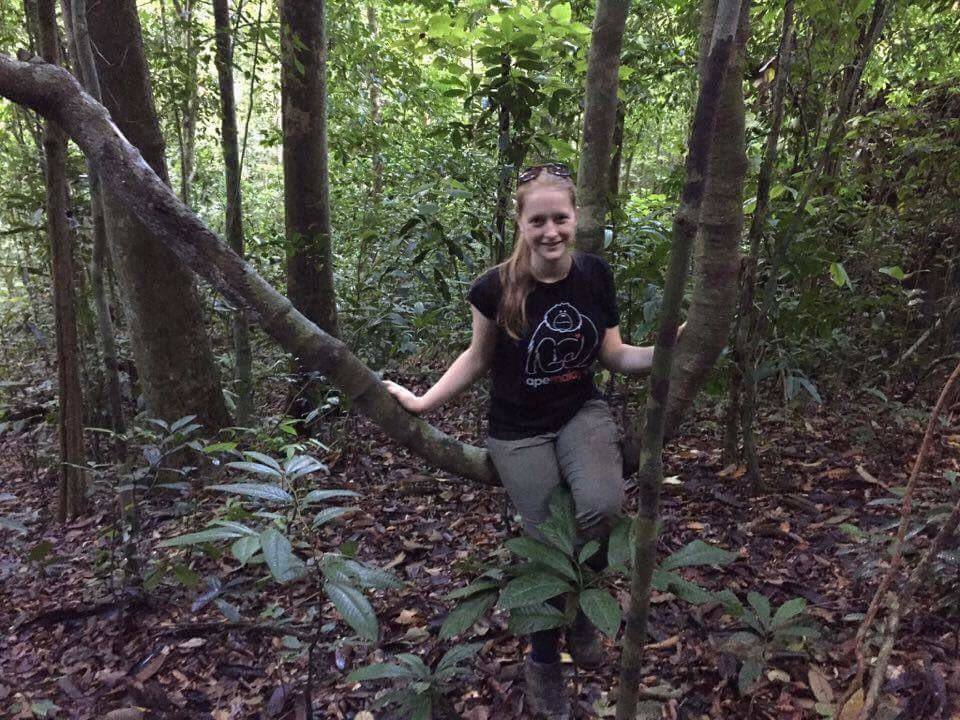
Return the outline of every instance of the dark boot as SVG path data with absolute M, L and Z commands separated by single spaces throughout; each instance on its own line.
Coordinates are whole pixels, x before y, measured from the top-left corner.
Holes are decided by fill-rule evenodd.
M 576 665 L 581 669 L 594 670 L 601 668 L 606 662 L 606 652 L 599 633 L 594 625 L 587 618 L 581 611 L 567 632 L 567 648 Z
M 534 716 L 543 720 L 570 720 L 570 702 L 560 662 L 550 663 L 540 663 L 527 656 L 525 663 L 524 673 L 526 684 L 525 697 Z

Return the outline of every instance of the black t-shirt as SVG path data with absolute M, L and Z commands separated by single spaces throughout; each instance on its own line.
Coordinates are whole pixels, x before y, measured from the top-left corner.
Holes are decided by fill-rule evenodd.
M 513 339 L 497 321 L 502 291 L 498 268 L 491 269 L 477 279 L 470 288 L 467 300 L 484 315 L 498 324 L 496 345 L 491 368 L 492 388 L 489 415 L 489 433 L 492 438 L 507 440 L 523 438 L 557 430 L 573 417 L 585 402 L 597 396 L 591 367 L 598 356 L 605 331 L 620 324 L 611 268 L 605 261 L 595 255 L 575 253 L 568 276 L 555 283 L 538 282 L 526 301 L 527 328 L 519 340 Z

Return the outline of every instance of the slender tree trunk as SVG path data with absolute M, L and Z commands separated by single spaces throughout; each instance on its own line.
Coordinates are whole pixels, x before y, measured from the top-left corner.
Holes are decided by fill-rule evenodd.
M 241 258 L 244 253 L 244 242 L 242 220 L 241 174 L 232 67 L 232 47 L 228 0 L 214 0 L 213 4 L 216 38 L 216 60 L 220 93 L 221 115 L 221 141 L 224 160 L 226 187 L 226 241 Z M 243 310 L 239 308 L 233 316 L 233 330 L 238 401 L 236 411 L 238 424 L 243 425 L 247 423 L 252 413 L 252 357 L 250 345 L 248 321 Z
M 736 462 L 740 420 L 740 398 L 744 382 L 755 383 L 753 364 L 745 362 L 745 350 L 752 327 L 756 322 L 754 299 L 760 244 L 767 219 L 771 185 L 778 154 L 779 139 L 784 111 L 784 101 L 793 60 L 793 38 L 794 0 L 786 0 L 776 70 L 776 77 L 771 99 L 771 121 L 757 183 L 756 203 L 749 232 L 749 255 L 745 259 L 732 352 L 733 359 L 724 448 L 725 462 Z M 749 478 L 754 484 L 759 478 L 759 467 L 751 431 L 750 446 L 745 448 Z M 752 423 L 753 409 L 744 417 L 747 424 Z
M 44 124 L 43 142 L 45 166 L 47 238 L 50 246 L 57 347 L 57 364 L 59 409 L 58 428 L 60 451 L 60 466 L 58 517 L 61 522 L 86 513 L 86 481 L 82 469 L 85 463 L 83 428 L 83 403 L 80 379 L 75 285 L 71 237 L 68 221 L 68 185 L 66 171 L 66 155 L 67 137 L 54 121 L 46 120 Z M 50 64 L 59 64 L 60 57 L 55 0 L 37 0 L 37 28 L 42 56 Z
M 118 361 L 113 323 L 107 298 L 104 275 L 109 264 L 102 188 L 98 174 L 87 162 L 93 233 L 92 253 L 90 273 L 97 323 L 97 335 L 103 362 L 107 405 L 112 430 L 119 435 L 125 432 Z M 89 94 L 97 100 L 101 99 L 100 86 L 88 31 L 85 0 L 64 0 L 64 12 L 73 46 L 79 78 Z
M 691 250 L 698 225 L 707 168 L 725 76 L 731 58 L 736 52 L 736 38 L 741 10 L 741 0 L 719 0 L 714 31 L 708 50 L 688 146 L 684 186 L 672 233 L 672 245 L 649 386 L 639 475 L 640 505 L 634 524 L 635 535 L 634 566 L 631 581 L 631 598 L 621 656 L 620 689 L 616 715 L 617 720 L 635 720 L 649 605 L 650 585 L 654 568 L 660 493 L 662 482 L 662 450 L 676 332 Z
M 510 168 L 512 159 L 511 146 L 511 122 L 509 106 L 501 100 L 498 111 L 498 181 L 494 225 L 496 234 L 493 250 L 491 254 L 491 262 L 495 264 L 502 262 L 506 255 L 506 232 L 508 211 L 510 199 L 510 180 L 513 173 L 520 168 Z M 511 61 L 509 54 L 503 54 L 501 58 L 501 78 L 505 84 L 510 75 Z M 505 85 L 501 85 L 500 92 L 504 91 Z
M 333 276 L 327 142 L 327 46 L 324 15 L 325 0 L 281 0 L 281 46 L 282 64 L 281 79 L 286 241 L 287 247 L 287 290 L 293 305 L 331 336 L 339 335 Z
M 371 200 L 374 207 L 379 204 L 383 189 L 383 157 L 380 151 L 380 144 L 381 140 L 379 132 L 381 103 L 380 92 L 380 83 L 373 66 L 368 71 L 370 114 L 370 126 L 373 130 L 375 146 L 372 153 L 371 162 Z M 372 2 L 368 2 L 366 8 L 368 31 L 371 39 L 376 43 L 379 32 L 376 10 Z
M 230 421 L 220 387 L 219 376 L 205 328 L 198 291 L 189 270 L 115 197 L 104 198 L 111 251 L 125 301 L 130 336 L 143 393 L 150 415 L 170 420 L 194 413 L 209 432 L 228 425 Z M 99 77 L 105 103 L 116 125 L 140 151 L 144 159 L 163 180 L 167 181 L 163 140 L 157 120 L 134 0 L 101 0 L 87 7 L 89 34 L 96 51 Z
M 609 207 L 609 183 L 614 131 L 617 120 L 617 97 L 622 41 L 630 0 L 598 0 L 588 60 L 585 93 L 585 106 L 580 160 L 577 179 L 578 210 L 576 246 L 582 251 L 596 253 L 603 249 L 605 217 Z
M 743 2 L 733 55 L 723 84 L 716 120 L 716 142 L 712 143 L 697 236 L 695 241 L 692 297 L 685 330 L 677 350 L 666 417 L 666 435 L 674 435 L 684 414 L 703 385 L 728 339 L 736 305 L 743 219 L 743 195 L 747 166 L 745 142 L 745 113 L 743 91 L 745 48 L 749 32 L 749 2 Z M 700 35 L 701 58 L 706 58 L 713 26 L 712 20 L 718 0 L 704 0 Z M 701 75 L 706 72 L 705 62 L 700 62 Z
M 195 175 L 195 163 L 199 94 L 197 54 L 194 23 L 195 21 L 193 0 L 185 0 L 181 2 L 174 0 L 174 6 L 182 28 L 182 45 L 186 66 L 186 72 L 183 78 L 186 92 L 181 116 L 182 120 L 182 129 L 180 133 L 180 197 L 186 205 L 192 205 L 192 188 Z
M 621 176 L 623 161 L 624 129 L 626 113 L 623 103 L 618 103 L 616 122 L 612 139 L 613 149 L 613 156 L 611 160 L 608 185 L 609 194 L 611 205 L 609 209 L 614 220 L 610 223 L 613 225 L 614 239 L 616 236 L 616 224 L 615 220 L 620 211 L 621 197 Z

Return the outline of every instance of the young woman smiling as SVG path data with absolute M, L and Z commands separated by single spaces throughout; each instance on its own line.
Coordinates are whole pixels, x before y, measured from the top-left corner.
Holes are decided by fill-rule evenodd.
M 605 541 L 621 510 L 624 495 L 619 435 L 614 419 L 594 385 L 592 368 L 596 360 L 612 371 L 637 375 L 650 369 L 654 348 L 628 345 L 622 341 L 612 271 L 602 258 L 573 251 L 577 220 L 575 190 L 568 167 L 554 163 L 530 167 L 519 174 L 516 198 L 518 238 L 511 257 L 476 280 L 469 291 L 473 327 L 471 344 L 428 391 L 420 396 L 388 380 L 388 389 L 408 411 L 418 414 L 430 411 L 461 392 L 489 371 L 492 384 L 488 423 L 488 446 L 494 465 L 530 536 L 543 539 L 537 526 L 549 517 L 548 500 L 554 488 L 567 486 L 573 497 L 580 539 Z M 535 632 L 525 666 L 528 702 L 540 717 L 568 718 L 570 709 L 559 658 L 560 631 Z M 581 612 L 566 639 L 569 652 L 580 667 L 598 667 L 604 662 L 604 650 L 596 630 Z M 606 558 L 605 550 L 593 555 L 599 566 Z

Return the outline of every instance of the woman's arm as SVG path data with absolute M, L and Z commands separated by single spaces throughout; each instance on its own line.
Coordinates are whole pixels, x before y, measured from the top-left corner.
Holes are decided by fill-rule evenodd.
M 495 346 L 496 334 L 496 324 L 472 306 L 472 338 L 470 346 L 454 361 L 443 375 L 424 395 L 419 396 L 404 387 L 390 381 L 385 381 L 388 390 L 406 410 L 414 414 L 421 414 L 432 410 L 465 390 L 484 374 L 489 367 Z
M 619 326 L 606 329 L 600 351 L 599 360 L 604 367 L 612 371 L 630 375 L 638 375 L 649 371 L 652 365 L 654 346 L 635 346 L 624 343 L 619 330 Z M 678 341 L 685 326 L 685 322 L 678 327 L 677 337 Z

